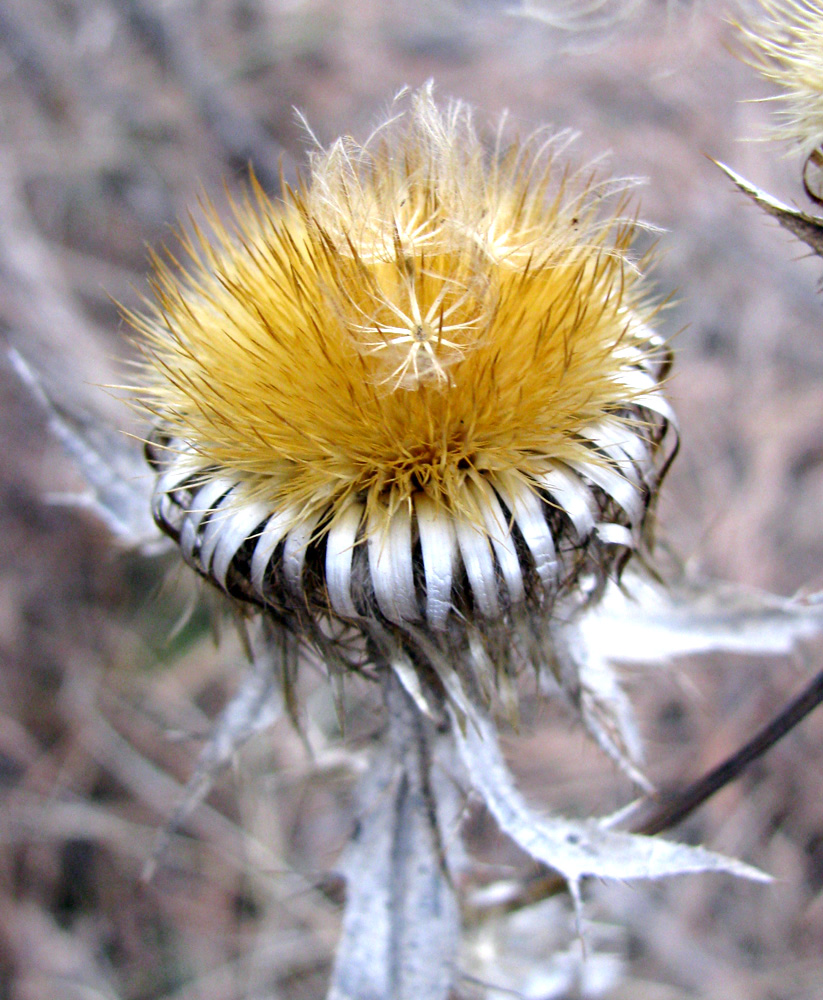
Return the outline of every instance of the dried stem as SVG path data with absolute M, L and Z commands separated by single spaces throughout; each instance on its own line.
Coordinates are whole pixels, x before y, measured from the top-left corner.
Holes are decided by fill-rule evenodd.
M 823 671 L 820 671 L 797 697 L 787 704 L 785 708 L 738 750 L 719 765 L 664 802 L 658 804 L 649 817 L 635 827 L 635 832 L 650 835 L 655 835 L 678 824 L 719 790 L 738 778 L 751 763 L 765 753 L 796 726 L 823 701 Z

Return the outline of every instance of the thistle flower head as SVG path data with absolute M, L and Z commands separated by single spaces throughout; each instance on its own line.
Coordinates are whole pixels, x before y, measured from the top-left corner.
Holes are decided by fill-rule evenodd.
M 390 642 L 418 663 L 466 649 L 480 663 L 493 643 L 504 668 L 538 625 L 591 599 L 606 578 L 643 540 L 648 510 L 670 450 L 662 443 L 671 419 L 659 388 L 668 366 L 668 352 L 651 329 L 640 274 L 628 255 L 633 230 L 621 198 L 606 216 L 602 206 L 616 185 L 557 165 L 563 137 L 486 150 L 463 103 L 439 109 L 426 87 L 361 147 L 347 138 L 312 156 L 308 179 L 273 205 L 256 186 L 227 228 L 212 216 L 210 237 L 196 229 L 187 240 L 188 266 L 157 262 L 155 306 L 135 321 L 148 340 L 149 376 L 143 399 L 157 422 L 148 454 L 158 475 L 154 500 L 156 522 L 177 540 L 186 560 L 228 593 L 267 608 L 291 630 L 321 636 L 320 622 L 343 621 L 375 643 Z
M 748 61 L 767 79 L 778 86 L 782 92 L 776 98 L 780 102 L 779 123 L 772 131 L 774 137 L 801 147 L 806 156 L 823 143 L 823 2 L 819 0 L 760 0 L 761 14 L 740 27 L 747 50 Z

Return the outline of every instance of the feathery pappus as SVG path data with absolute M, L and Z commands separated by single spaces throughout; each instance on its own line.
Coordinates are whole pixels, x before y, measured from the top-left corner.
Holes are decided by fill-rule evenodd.
M 288 633 L 321 647 L 331 669 L 405 664 L 406 683 L 444 692 L 456 670 L 464 684 L 487 699 L 525 663 L 552 664 L 548 632 L 597 598 L 607 579 L 650 540 L 650 509 L 676 445 L 674 418 L 662 391 L 672 358 L 652 326 L 656 311 L 630 247 L 636 226 L 627 214 L 626 184 L 603 178 L 595 168 L 572 171 L 563 162 L 569 137 L 539 134 L 524 142 L 482 141 L 469 108 L 459 101 L 439 107 L 428 87 L 401 96 L 391 116 L 362 146 L 347 137 L 311 154 L 308 176 L 274 203 L 254 184 L 228 226 L 210 216 L 210 234 L 196 227 L 185 239 L 188 263 L 156 261 L 154 305 L 132 321 L 143 336 L 147 376 L 140 398 L 155 420 L 147 453 L 156 474 L 154 517 L 196 570 L 230 595 L 263 609 Z

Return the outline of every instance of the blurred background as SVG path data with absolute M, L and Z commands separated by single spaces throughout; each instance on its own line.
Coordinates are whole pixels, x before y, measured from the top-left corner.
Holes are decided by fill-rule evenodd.
M 514 132 L 546 125 L 579 130 L 578 161 L 607 152 L 612 173 L 643 176 L 640 217 L 661 231 L 640 234 L 640 252 L 655 240 L 661 252 L 653 277 L 661 297 L 674 294 L 659 323 L 679 355 L 670 391 L 681 419 L 682 447 L 660 506 L 661 538 L 701 574 L 786 594 L 819 587 L 823 553 L 823 368 L 819 262 L 738 194 L 707 156 L 722 160 L 777 196 L 804 206 L 799 160 L 760 138 L 771 113 L 766 86 L 732 52 L 731 6 L 718 2 L 545 3 L 533 19 L 499 0 L 0 0 L 0 320 L 4 338 L 40 372 L 53 397 L 103 425 L 140 433 L 140 420 L 107 386 L 130 382 L 134 351 L 115 302 L 135 307 L 147 290 L 148 248 L 174 242 L 173 227 L 204 195 L 221 205 L 244 186 L 249 161 L 268 190 L 300 168 L 310 143 L 294 109 L 299 109 L 322 144 L 345 132 L 363 140 L 400 87 L 435 79 L 439 95 L 466 99 L 492 124 L 508 108 Z M 61 501 L 84 484 L 46 427 L 43 411 L 4 359 L 0 361 L 0 994 L 1 1000 L 236 1000 L 322 997 L 340 920 L 340 885 L 327 875 L 351 829 L 351 791 L 380 718 L 365 699 L 342 743 L 324 685 L 309 677 L 305 693 L 314 757 L 287 721 L 256 739 L 171 842 L 151 883 L 139 880 L 158 830 L 171 817 L 212 720 L 246 669 L 241 645 L 229 628 L 215 644 L 206 603 L 172 558 L 147 559 L 120 549 L 103 525 Z M 768 889 L 714 875 L 607 888 L 590 903 L 613 965 L 548 996 L 646 1000 L 814 1000 L 823 980 L 823 713 L 810 719 L 675 833 L 761 866 L 777 878 Z M 650 778 L 666 789 L 688 781 L 733 751 L 818 669 L 821 650 L 810 644 L 789 659 L 710 657 L 627 676 L 647 737 Z M 537 706 L 506 747 L 531 800 L 573 815 L 602 814 L 629 800 L 631 788 L 564 717 Z M 523 963 L 562 945 L 512 923 L 506 947 Z M 511 849 L 478 819 L 476 836 L 487 864 L 511 864 Z M 485 995 L 467 981 L 458 996 Z

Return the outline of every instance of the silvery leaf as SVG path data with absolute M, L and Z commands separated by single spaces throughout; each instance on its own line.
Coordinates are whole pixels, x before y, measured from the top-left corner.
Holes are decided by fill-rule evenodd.
M 237 753 L 251 737 L 271 727 L 282 714 L 279 646 L 272 638 L 264 622 L 254 645 L 252 667 L 219 717 L 200 753 L 193 774 L 187 783 L 185 793 L 168 822 L 158 834 L 152 855 L 143 872 L 144 881 L 151 878 L 158 862 L 169 842 L 171 834 L 180 827 L 210 792 L 217 778 L 233 761 Z
M 600 746 L 621 768 L 628 777 L 646 792 L 652 792 L 652 787 L 640 768 L 643 761 L 643 747 L 633 708 L 629 699 L 620 684 L 617 670 L 605 654 L 610 647 L 608 640 L 595 629 L 584 629 L 570 625 L 553 629 L 553 647 L 555 658 L 577 681 L 579 708 L 585 726 Z M 554 679 L 545 674 L 545 679 L 551 683 Z
M 342 934 L 327 1000 L 446 1000 L 454 978 L 459 934 L 459 910 L 446 866 L 437 807 L 433 797 L 430 767 L 437 739 L 436 729 L 418 710 L 393 673 L 388 671 L 385 686 L 388 715 L 388 753 L 380 754 L 360 790 L 363 805 L 357 832 L 340 862 L 347 881 L 347 897 Z
M 570 928 L 567 900 L 555 896 L 493 919 L 480 921 L 466 932 L 461 958 L 462 978 L 473 985 L 483 987 L 483 1000 L 566 1000 L 570 997 L 590 998 L 611 996 L 625 976 L 628 935 L 621 928 L 603 923 L 587 922 L 587 950 L 582 949 Z
M 139 444 L 121 432 L 109 426 L 101 417 L 74 410 L 53 400 L 41 378 L 15 349 L 9 348 L 8 357 L 17 374 L 45 414 L 50 430 L 76 464 L 91 489 L 86 493 L 52 496 L 52 500 L 91 510 L 104 522 L 112 533 L 125 544 L 151 554 L 163 551 L 169 544 L 152 520 L 150 499 L 153 482 Z
M 781 225 L 799 239 L 807 244 L 818 256 L 823 256 L 823 218 L 810 215 L 786 205 L 752 184 L 728 166 L 718 161 L 714 161 L 735 184 L 743 192 L 768 214 L 776 218 Z
M 593 819 L 578 821 L 542 816 L 530 807 L 515 786 L 498 744 L 494 727 L 479 709 L 473 708 L 469 724 L 462 727 L 453 721 L 452 731 L 472 788 L 478 793 L 502 830 L 533 858 L 561 874 L 567 882 L 579 915 L 580 909 L 579 887 L 581 879 L 588 876 L 613 879 L 650 879 L 693 872 L 720 871 L 758 881 L 770 881 L 769 876 L 751 866 L 708 850 L 650 837 L 606 829 L 602 823 Z
M 623 663 L 657 663 L 677 656 L 722 651 L 735 653 L 771 655 L 790 653 L 800 640 L 823 633 L 823 597 L 819 594 L 785 597 L 736 585 L 687 580 L 664 587 L 628 572 L 623 577 L 621 586 L 610 585 L 600 603 L 575 623 L 576 637 L 582 648 L 577 656 Z

